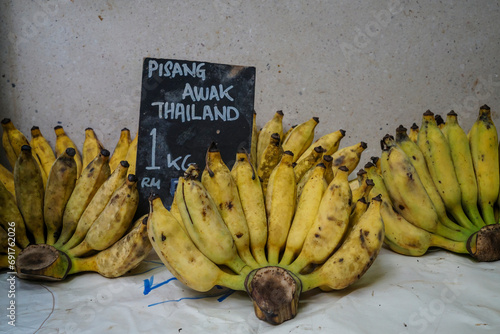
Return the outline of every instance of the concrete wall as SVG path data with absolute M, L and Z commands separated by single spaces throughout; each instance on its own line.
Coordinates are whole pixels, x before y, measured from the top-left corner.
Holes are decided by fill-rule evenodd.
M 380 153 L 379 141 L 384 134 L 393 133 L 398 125 L 420 124 L 422 113 L 428 109 L 444 116 L 453 108 L 459 115 L 459 121 L 467 131 L 475 119 L 480 105 L 487 104 L 492 108 L 495 121 L 499 123 L 500 94 L 500 1 L 410 1 L 406 0 L 272 1 L 217 0 L 211 1 L 173 0 L 169 1 L 148 1 L 0 0 L 0 118 L 9 117 L 27 136 L 31 127 L 36 124 L 48 139 L 54 142 L 53 126 L 63 125 L 70 136 L 81 146 L 85 127 L 93 127 L 106 147 L 112 149 L 118 139 L 120 128 L 129 127 L 134 136 L 138 127 L 142 62 L 144 57 L 172 58 L 252 66 L 257 68 L 255 105 L 258 125 L 262 126 L 279 108 L 285 112 L 285 127 L 305 121 L 314 115 L 320 118 L 317 136 L 342 128 L 347 131 L 342 147 L 364 140 L 369 145 L 363 160 Z M 7 163 L 2 150 L 0 162 Z

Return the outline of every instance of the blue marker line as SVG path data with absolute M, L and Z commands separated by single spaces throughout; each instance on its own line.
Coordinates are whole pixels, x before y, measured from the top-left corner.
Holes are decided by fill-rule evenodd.
M 218 300 L 220 302 L 227 298 L 227 297 L 235 291 L 231 290 L 221 294 L 215 294 L 202 296 L 192 297 L 184 297 L 174 300 L 168 300 L 148 305 L 148 307 L 150 307 L 165 303 L 174 302 L 179 302 L 183 300 L 195 300 L 209 298 L 221 296 Z
M 157 288 L 170 282 L 174 280 L 178 280 L 174 277 L 173 277 L 165 281 L 158 284 L 154 285 L 154 276 L 155 275 L 151 276 L 149 280 L 147 279 L 144 280 L 144 289 L 143 294 L 145 295 L 149 294 L 152 290 Z

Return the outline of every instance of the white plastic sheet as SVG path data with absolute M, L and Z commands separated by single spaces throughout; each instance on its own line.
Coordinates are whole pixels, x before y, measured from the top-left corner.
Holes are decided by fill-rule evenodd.
M 327 293 L 316 290 L 301 295 L 298 315 L 293 319 L 275 327 L 256 318 L 252 303 L 245 292 L 235 292 L 220 288 L 204 293 L 194 292 L 173 278 L 154 253 L 130 275 L 115 279 L 106 279 L 95 273 L 87 273 L 71 276 L 64 282 L 33 282 L 15 278 L 15 327 L 8 324 L 9 282 L 9 274 L 3 271 L 0 276 L 1 332 L 8 333 L 260 333 L 452 333 L 500 333 L 500 262 L 478 263 L 467 256 L 462 256 L 439 250 L 418 258 L 399 255 L 383 248 L 373 265 L 360 280 L 347 289 Z

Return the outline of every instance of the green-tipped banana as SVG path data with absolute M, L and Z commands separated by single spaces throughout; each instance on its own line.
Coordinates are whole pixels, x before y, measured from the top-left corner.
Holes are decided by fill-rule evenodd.
M 442 224 L 450 229 L 455 230 L 463 234 L 464 241 L 474 230 L 467 229 L 457 224 L 448 217 L 446 208 L 442 198 L 431 176 L 424 156 L 417 144 L 408 137 L 406 128 L 399 126 L 396 131 L 396 143 L 406 154 L 409 158 L 409 160 L 414 167 L 418 175 L 420 180 L 433 204 L 437 214 Z
M 498 133 L 494 123 L 491 117 L 491 111 L 489 107 L 485 105 L 480 108 L 478 117 L 476 121 L 472 126 L 468 134 L 472 159 L 476 175 L 478 190 L 478 203 L 480 207 L 483 219 L 486 224 L 495 224 L 494 209 L 495 204 L 499 196 L 500 179 L 499 172 Z
M 409 158 L 400 147 L 396 145 L 392 136 L 386 136 L 381 140 L 382 150 L 382 154 L 380 160 L 383 180 L 396 211 L 400 214 L 407 220 L 416 226 L 430 232 L 442 235 L 454 240 L 464 240 L 464 236 L 461 232 L 450 229 L 441 224 L 437 213 L 434 206 Z
M 40 168 L 32 154 L 31 146 L 23 145 L 17 161 L 14 168 L 14 179 L 16 191 L 16 201 L 25 223 L 27 229 L 32 235 L 37 244 L 45 243 L 44 219 L 43 215 L 44 201 L 44 186 Z
M 77 166 L 74 158 L 76 151 L 72 148 L 68 148 L 63 154 L 59 156 L 53 164 L 48 177 L 44 200 L 44 219 L 47 232 L 47 239 L 46 243 L 50 245 L 54 244 L 59 236 L 62 225 L 63 214 L 67 203 L 74 189 L 76 181 L 78 177 L 77 172 Z
M 387 201 L 383 201 L 380 211 L 382 219 L 384 223 L 385 229 L 386 244 L 394 251 L 403 255 L 416 256 L 424 255 L 432 247 L 439 247 L 457 253 L 467 253 L 466 246 L 466 241 L 456 241 L 445 238 L 437 234 L 431 233 L 412 224 L 403 217 L 397 213 Z
M 430 174 L 448 212 L 454 217 L 458 224 L 467 229 L 474 230 L 475 228 L 464 212 L 462 206 L 462 199 L 460 186 L 456 175 L 455 168 L 448 143 L 444 135 L 437 125 L 433 113 L 429 110 L 423 114 L 422 125 L 419 132 L 417 143 L 424 156 Z
M 457 119 L 457 114 L 453 111 L 447 114 L 446 122 L 442 129 L 442 131 L 448 142 L 457 178 L 461 191 L 463 208 L 469 219 L 479 228 L 485 225 L 478 208 L 477 203 L 478 196 L 477 183 L 470 148 L 469 141 L 465 132 L 460 126 Z

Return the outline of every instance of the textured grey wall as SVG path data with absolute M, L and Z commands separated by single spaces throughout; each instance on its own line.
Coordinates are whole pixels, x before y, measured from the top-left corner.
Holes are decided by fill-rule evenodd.
M 492 108 L 495 121 L 499 123 L 500 55 L 500 1 L 406 1 L 402 0 L 272 1 L 215 0 L 211 1 L 136 1 L 0 0 L 0 118 L 9 117 L 27 136 L 32 125 L 39 126 L 43 134 L 53 143 L 56 139 L 52 128 L 60 123 L 80 147 L 84 138 L 84 128 L 93 127 L 106 147 L 113 149 L 122 127 L 130 127 L 133 136 L 137 130 L 142 58 L 149 56 L 255 66 L 257 70 L 255 103 L 258 125 L 262 126 L 279 108 L 285 112 L 285 127 L 305 121 L 314 115 L 320 118 L 317 136 L 342 128 L 347 131 L 342 147 L 364 140 L 369 145 L 363 160 L 380 153 L 379 141 L 384 134 L 393 133 L 400 123 L 408 127 L 414 122 L 420 125 L 421 115 L 427 108 L 443 116 L 453 108 L 459 115 L 459 122 L 468 130 L 476 117 L 479 106 L 486 103 Z M 0 162 L 7 163 L 2 150 Z

